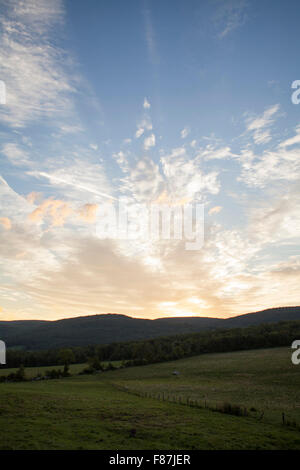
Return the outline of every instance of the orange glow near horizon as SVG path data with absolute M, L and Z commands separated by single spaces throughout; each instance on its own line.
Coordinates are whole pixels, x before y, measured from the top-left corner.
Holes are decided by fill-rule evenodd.
M 59 320 L 98 315 L 124 315 L 132 318 L 154 320 L 164 318 L 186 318 L 190 317 L 215 318 L 224 319 L 268 309 L 283 307 L 279 305 L 272 305 L 270 306 L 259 306 L 255 308 L 242 311 L 221 314 L 216 314 L 201 312 L 194 312 L 190 310 L 186 311 L 178 311 L 159 313 L 157 312 L 149 315 L 135 314 L 129 311 L 125 311 L 116 312 L 116 311 L 96 313 L 97 312 L 90 312 L 85 314 L 81 313 L 76 313 L 68 315 L 60 314 L 48 314 L 43 316 L 36 314 L 20 313 L 16 315 L 12 312 L 5 312 L 4 309 L 0 307 L 0 321 L 34 320 L 39 321 L 57 321 Z M 295 307 L 295 304 L 291 305 L 284 305 L 284 307 Z

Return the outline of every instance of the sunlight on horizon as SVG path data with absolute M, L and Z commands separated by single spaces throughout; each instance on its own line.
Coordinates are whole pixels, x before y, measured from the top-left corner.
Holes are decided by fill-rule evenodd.
M 112 312 L 142 318 L 202 316 L 223 318 L 273 307 L 300 305 L 300 138 L 298 92 L 291 84 L 300 79 L 297 61 L 298 26 L 295 11 L 276 2 L 271 9 L 257 1 L 240 3 L 239 8 L 225 2 L 172 2 L 172 16 L 167 2 L 101 2 L 90 0 L 84 4 L 67 0 L 31 0 L 27 2 L 5 2 L 0 20 L 2 38 L 0 88 L 1 163 L 0 194 L 1 320 L 26 319 L 55 319 Z M 154 205 L 160 209 L 170 208 L 175 212 L 170 224 L 161 222 L 161 233 L 156 234 L 152 218 Z M 114 233 L 114 209 L 120 201 L 126 206 L 126 213 Z M 185 215 L 188 207 L 193 207 L 192 220 Z

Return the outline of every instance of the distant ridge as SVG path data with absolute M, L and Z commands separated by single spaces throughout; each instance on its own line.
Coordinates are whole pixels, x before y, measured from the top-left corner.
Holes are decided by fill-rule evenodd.
M 153 320 L 137 318 L 133 318 L 129 316 L 112 313 L 71 318 L 54 321 L 31 320 L 13 321 L 0 321 L 0 339 L 4 340 L 8 347 L 14 347 L 23 348 L 27 350 L 48 349 L 72 346 L 83 346 L 116 342 L 148 339 L 163 336 L 196 332 L 221 328 L 231 328 L 244 327 L 266 323 L 273 323 L 281 321 L 300 320 L 300 306 L 284 307 L 272 308 L 252 313 L 237 316 L 226 319 L 203 317 L 176 317 L 162 318 Z

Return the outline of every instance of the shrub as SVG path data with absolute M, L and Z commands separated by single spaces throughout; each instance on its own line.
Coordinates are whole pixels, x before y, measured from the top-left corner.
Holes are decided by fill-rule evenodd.
M 238 405 L 234 405 L 228 402 L 226 402 L 221 405 L 221 406 L 217 408 L 217 411 L 227 414 L 238 416 L 247 416 L 248 414 L 248 412 L 246 408 L 242 408 L 242 407 Z

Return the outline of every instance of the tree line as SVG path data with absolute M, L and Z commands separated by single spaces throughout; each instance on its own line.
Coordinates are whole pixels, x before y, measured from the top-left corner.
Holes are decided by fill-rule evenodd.
M 187 357 L 208 353 L 228 352 L 241 350 L 288 346 L 296 339 L 300 339 L 300 321 L 283 321 L 285 322 L 263 324 L 244 328 L 227 329 L 168 336 L 147 340 L 123 342 L 118 342 L 105 345 L 66 348 L 62 349 L 53 349 L 38 351 L 27 351 L 8 349 L 6 368 L 20 367 L 22 365 L 26 367 L 62 365 L 88 362 L 92 363 L 114 361 L 123 361 L 123 366 L 140 365 L 175 360 Z

